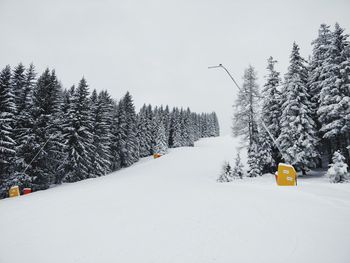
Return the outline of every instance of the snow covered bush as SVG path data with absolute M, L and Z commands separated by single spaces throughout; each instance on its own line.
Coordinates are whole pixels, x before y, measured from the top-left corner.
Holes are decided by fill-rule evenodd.
M 220 174 L 218 180 L 217 178 L 217 182 L 230 182 L 232 179 L 232 169 L 229 163 L 230 162 L 225 161 L 222 167 L 222 170 Z
M 241 162 L 240 155 L 238 152 L 235 160 L 235 164 L 232 170 L 232 179 L 238 179 L 238 178 L 242 179 L 243 177 L 243 164 Z
M 338 183 L 343 182 L 349 179 L 349 174 L 347 170 L 348 165 L 345 162 L 345 157 L 339 152 L 341 151 L 337 151 L 333 153 L 332 161 L 333 163 L 329 165 L 329 168 L 327 172 L 327 175 L 332 183 Z

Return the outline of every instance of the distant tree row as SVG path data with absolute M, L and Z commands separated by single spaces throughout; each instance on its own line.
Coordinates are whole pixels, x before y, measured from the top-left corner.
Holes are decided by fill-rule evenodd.
M 275 169 L 275 165 L 282 160 L 294 166 L 305 174 L 311 168 L 324 166 L 332 161 L 332 157 L 335 152 L 341 154 L 346 162 L 350 164 L 350 44 L 343 29 L 336 23 L 333 32 L 328 25 L 321 24 L 318 36 L 312 43 L 313 49 L 312 55 L 308 61 L 301 57 L 298 45 L 294 42 L 290 58 L 290 63 L 283 82 L 275 68 L 276 61 L 271 56 L 268 60 L 266 82 L 260 94 L 258 87 L 256 73 L 252 65 L 245 71 L 243 89 L 240 93 L 235 105 L 236 109 L 234 116 L 234 135 L 245 135 L 249 142 L 248 149 L 248 156 L 249 176 L 256 176 Z M 276 143 L 273 142 L 263 125 L 267 127 L 272 136 L 276 139 Z
M 118 101 L 111 98 L 107 91 L 98 92 L 94 89 L 90 95 L 86 80 L 82 78 L 79 84 L 68 89 L 63 89 L 56 75 L 54 70 L 46 69 L 38 79 L 33 64 L 26 68 L 20 63 L 13 70 L 7 65 L 0 73 L 0 197 L 5 197 L 10 186 L 30 187 L 35 191 L 49 188 L 53 184 L 59 184 L 63 182 L 74 182 L 103 175 L 131 165 L 143 157 L 156 153 L 165 154 L 170 147 L 193 146 L 195 141 L 202 137 L 219 136 L 219 126 L 216 114 L 199 114 L 191 112 L 189 108 L 185 109 L 174 108 L 170 111 L 168 106 L 162 107 L 143 106 L 137 115 L 130 92 Z

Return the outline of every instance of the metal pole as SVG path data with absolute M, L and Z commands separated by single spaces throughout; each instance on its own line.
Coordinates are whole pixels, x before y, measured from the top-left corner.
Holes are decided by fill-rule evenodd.
M 219 68 L 223 68 L 230 77 L 231 79 L 239 90 L 242 91 L 241 89 L 233 77 L 230 73 L 226 68 L 227 67 L 225 67 L 221 64 L 217 65 L 219 66 L 214 66 L 208 67 L 208 69 Z
M 275 139 L 265 124 L 262 118 L 260 118 L 260 120 L 264 129 L 265 129 L 268 134 L 277 148 L 281 154 L 284 160 L 287 161 L 287 160 L 284 155 L 276 140 Z M 230 77 L 238 89 L 242 92 L 247 92 L 242 90 L 234 79 L 233 77 L 225 67 L 221 64 L 217 65 L 219 66 L 212 66 L 208 67 L 208 69 L 221 68 L 223 68 L 227 73 Z M 263 97 L 258 97 L 261 98 Z

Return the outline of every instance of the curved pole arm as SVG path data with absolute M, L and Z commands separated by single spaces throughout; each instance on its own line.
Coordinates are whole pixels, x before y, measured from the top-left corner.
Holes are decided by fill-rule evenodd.
M 265 124 L 262 118 L 260 118 L 260 120 L 264 129 L 265 129 L 268 134 L 277 148 L 281 154 L 283 159 L 286 161 L 288 160 L 284 157 L 286 157 L 280 147 L 280 146 L 269 130 L 267 126 Z M 242 90 L 237 83 L 233 77 L 227 69 L 221 64 L 217 65 L 219 66 L 212 66 L 208 67 L 208 69 L 221 68 L 223 68 L 227 73 L 230 77 L 238 89 L 242 92 Z M 255 97 L 262 98 L 261 96 L 257 96 Z

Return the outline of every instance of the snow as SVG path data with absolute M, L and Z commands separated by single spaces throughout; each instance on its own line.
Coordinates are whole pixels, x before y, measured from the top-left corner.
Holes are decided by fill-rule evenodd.
M 327 178 L 316 172 L 309 177 L 299 178 L 298 187 L 277 187 L 272 174 L 257 178 L 247 178 L 229 183 L 216 183 L 224 159 L 233 164 L 239 140 L 228 137 L 201 139 L 192 147 L 171 149 L 168 154 L 157 159 L 145 158 L 132 166 L 107 176 L 59 186 L 49 190 L 34 193 L 16 198 L 0 200 L 0 262 L 70 263 L 115 262 L 193 263 L 218 262 L 319 262 L 350 262 L 350 184 L 330 184 Z M 247 153 L 241 152 L 243 164 Z

